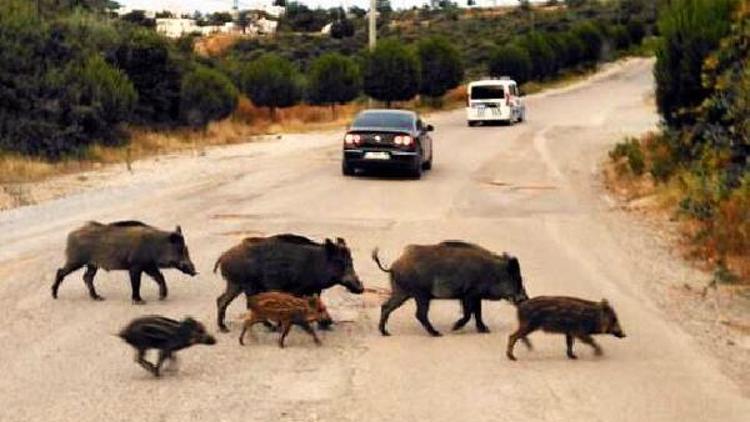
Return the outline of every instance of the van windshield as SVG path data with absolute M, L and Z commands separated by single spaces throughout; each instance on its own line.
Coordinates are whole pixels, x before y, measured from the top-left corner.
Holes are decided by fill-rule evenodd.
M 504 90 L 503 86 L 497 85 L 493 86 L 476 86 L 472 87 L 470 96 L 472 100 L 499 99 L 504 99 Z

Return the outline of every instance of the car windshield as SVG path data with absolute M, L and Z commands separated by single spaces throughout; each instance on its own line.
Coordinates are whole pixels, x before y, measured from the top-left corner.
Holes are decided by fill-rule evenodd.
M 365 113 L 361 113 L 353 122 L 352 127 L 357 128 L 393 128 L 411 130 L 414 126 L 414 117 L 410 114 L 404 113 L 382 112 L 369 112 Z
M 497 99 L 504 99 L 504 90 L 503 86 L 497 85 L 493 85 L 491 86 L 478 86 L 472 87 L 470 96 L 472 100 Z

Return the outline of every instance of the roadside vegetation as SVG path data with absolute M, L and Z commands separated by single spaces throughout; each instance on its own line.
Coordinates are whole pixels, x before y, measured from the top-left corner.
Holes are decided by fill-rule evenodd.
M 649 134 L 640 139 L 629 139 L 617 145 L 610 155 L 615 164 L 616 184 L 634 196 L 652 195 L 676 213 L 688 241 L 689 255 L 706 262 L 715 269 L 717 281 L 750 281 L 750 110 L 750 0 L 672 0 L 661 13 L 657 28 L 663 37 L 658 45 L 655 71 L 657 105 L 663 120 L 661 132 Z
M 40 0 L 36 2 L 5 0 L 0 11 L 0 182 L 21 181 L 54 173 L 55 168 L 76 168 L 64 163 L 129 161 L 148 154 L 199 145 L 231 142 L 269 131 L 318 128 L 340 123 L 365 105 L 368 96 L 386 105 L 435 108 L 463 102 L 460 86 L 467 79 L 485 75 L 507 75 L 526 83 L 527 92 L 538 90 L 538 85 L 592 70 L 598 63 L 638 52 L 654 32 L 655 8 L 646 0 L 624 0 L 606 3 L 582 1 L 572 5 L 471 10 L 460 9 L 450 2 L 441 2 L 440 7 L 393 11 L 387 0 L 380 0 L 379 43 L 373 52 L 366 51 L 365 13 L 360 9 L 312 10 L 299 4 L 289 4 L 276 36 L 222 41 L 222 48 L 208 48 L 189 35 L 173 41 L 154 32 L 154 22 L 137 11 L 119 18 L 111 14 L 113 3 L 107 0 Z M 200 18 L 207 23 L 223 23 L 232 16 L 213 15 Z M 319 32 L 325 22 L 332 23 L 330 35 Z

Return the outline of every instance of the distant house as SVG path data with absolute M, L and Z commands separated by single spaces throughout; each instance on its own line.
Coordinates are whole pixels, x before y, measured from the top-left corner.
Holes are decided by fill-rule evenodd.
M 328 23 L 322 28 L 320 32 L 323 34 L 327 35 L 331 33 L 331 28 L 332 30 L 333 23 Z
M 156 31 L 170 38 L 178 38 L 183 35 L 194 33 L 203 33 L 202 28 L 197 25 L 195 19 L 177 18 L 156 18 Z

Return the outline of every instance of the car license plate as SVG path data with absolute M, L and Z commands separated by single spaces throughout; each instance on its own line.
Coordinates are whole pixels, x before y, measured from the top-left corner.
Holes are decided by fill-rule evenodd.
M 389 160 L 391 155 L 387 152 L 366 152 L 364 155 L 364 159 L 377 160 Z

